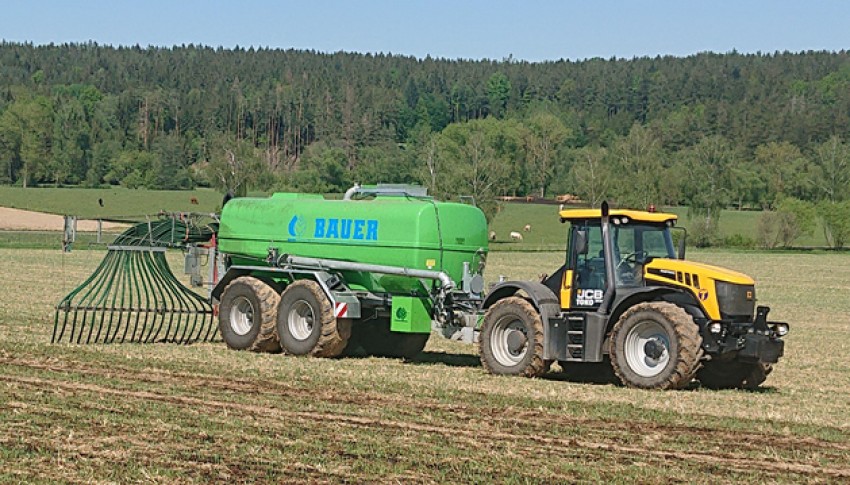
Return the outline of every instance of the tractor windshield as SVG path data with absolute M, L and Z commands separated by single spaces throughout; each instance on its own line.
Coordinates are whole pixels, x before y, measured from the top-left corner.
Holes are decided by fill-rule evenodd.
M 665 225 L 633 223 L 624 225 L 612 225 L 612 231 L 615 253 L 615 261 L 621 260 L 633 254 L 630 258 L 643 263 L 649 258 L 675 258 L 675 254 L 671 235 L 669 230 Z

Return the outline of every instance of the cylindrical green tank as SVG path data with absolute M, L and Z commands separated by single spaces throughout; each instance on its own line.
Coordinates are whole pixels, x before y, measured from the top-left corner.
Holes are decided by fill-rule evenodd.
M 276 248 L 279 254 L 357 262 L 446 272 L 456 283 L 462 280 L 464 262 L 469 263 L 471 272 L 477 272 L 488 249 L 487 227 L 484 215 L 478 208 L 470 205 L 401 196 L 382 196 L 361 200 L 327 200 L 316 194 L 277 193 L 267 198 L 239 198 L 229 201 L 222 210 L 218 238 L 220 251 L 229 255 L 233 264 L 257 266 L 265 264 L 270 248 Z M 353 272 L 346 272 L 346 282 L 353 289 L 399 293 L 415 292 L 422 288 L 419 281 L 411 278 Z

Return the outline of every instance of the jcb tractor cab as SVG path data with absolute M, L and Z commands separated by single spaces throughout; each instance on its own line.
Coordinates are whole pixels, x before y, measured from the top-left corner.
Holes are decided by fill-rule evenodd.
M 561 221 L 570 223 L 565 265 L 540 283 L 510 281 L 497 284 L 484 301 L 485 316 L 480 339 L 482 362 L 491 372 L 532 376 L 545 372 L 555 359 L 567 367 L 573 362 L 609 362 L 622 383 L 631 387 L 664 389 L 685 387 L 696 377 L 707 388 L 758 387 L 783 353 L 788 324 L 767 321 L 768 307 L 756 305 L 754 281 L 746 275 L 718 267 L 684 260 L 685 237 L 680 238 L 677 253 L 671 233 L 678 217 L 673 214 L 626 210 L 609 210 L 606 202 L 601 209 L 561 210 Z

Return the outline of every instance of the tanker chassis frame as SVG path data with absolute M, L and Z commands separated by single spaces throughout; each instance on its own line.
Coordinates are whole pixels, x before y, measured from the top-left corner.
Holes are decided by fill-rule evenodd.
M 468 343 L 477 343 L 478 328 L 483 317 L 483 277 L 473 273 L 465 262 L 462 280 L 456 284 L 448 274 L 443 272 L 283 254 L 279 254 L 275 248 L 270 248 L 264 265 L 228 265 L 228 254 L 219 252 L 214 245 L 209 247 L 197 246 L 187 251 L 185 267 L 194 285 L 202 287 L 204 278 L 200 274 L 200 260 L 215 261 L 208 268 L 207 281 L 211 281 L 208 297 L 211 303 L 226 307 L 223 312 L 234 311 L 225 294 L 229 285 L 250 279 L 260 282 L 282 297 L 293 283 L 312 284 L 323 296 L 335 319 L 339 320 L 352 344 L 361 344 L 371 354 L 382 356 L 412 358 L 422 350 L 432 329 L 447 338 Z M 350 289 L 344 271 L 401 276 L 420 280 L 423 287 L 430 289 L 428 296 L 379 293 Z M 266 326 L 275 326 L 279 333 L 300 334 L 305 337 L 312 331 L 312 324 L 295 322 L 283 310 L 275 323 L 266 322 Z M 228 341 L 229 326 L 221 322 L 229 317 L 225 315 L 220 320 L 219 328 L 229 347 L 277 351 L 256 344 L 256 335 L 250 338 L 255 341 L 242 346 Z M 335 357 L 326 353 L 303 352 L 307 354 Z M 262 302 L 251 302 L 262 308 Z M 247 333 L 254 333 L 246 327 Z

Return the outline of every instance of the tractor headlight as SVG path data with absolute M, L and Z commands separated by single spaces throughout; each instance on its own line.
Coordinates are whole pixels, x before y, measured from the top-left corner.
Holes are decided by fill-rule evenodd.
M 789 333 L 789 325 L 786 323 L 776 323 L 772 325 L 773 332 L 774 331 L 779 337 L 783 337 Z
M 719 322 L 712 322 L 709 326 L 709 331 L 714 334 L 720 334 L 722 331 L 722 324 Z

